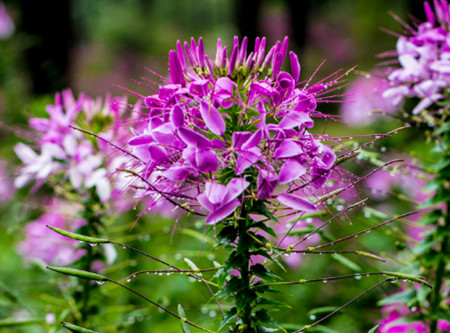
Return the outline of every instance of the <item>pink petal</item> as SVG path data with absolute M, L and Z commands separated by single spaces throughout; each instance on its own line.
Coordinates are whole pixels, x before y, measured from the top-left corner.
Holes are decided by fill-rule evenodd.
M 229 215 L 234 212 L 239 205 L 239 200 L 236 199 L 220 207 L 212 213 L 208 215 L 206 219 L 206 223 L 216 223 L 224 219 Z
M 202 101 L 200 110 L 202 117 L 205 122 L 206 126 L 208 127 L 211 132 L 217 135 L 222 135 L 225 131 L 226 126 L 223 118 L 219 111 L 214 106 Z
M 190 129 L 185 127 L 181 127 L 179 128 L 178 129 L 178 133 L 181 138 L 185 141 L 185 143 L 191 146 L 199 147 L 203 148 L 207 148 L 211 147 L 212 144 L 210 140 Z
M 301 211 L 311 212 L 316 211 L 316 208 L 314 204 L 300 197 L 291 194 L 285 193 L 281 193 L 283 194 L 278 195 L 277 199 L 283 204 L 291 208 Z
M 297 161 L 295 160 L 287 160 L 283 165 L 280 170 L 279 175 L 279 182 L 280 184 L 284 184 L 293 181 L 297 179 L 306 173 L 306 168 Z
M 225 202 L 224 200 L 224 196 L 226 192 L 226 188 L 224 185 L 214 182 L 206 182 L 205 186 L 205 190 L 204 193 L 212 204 L 216 204 L 221 202 Z
M 226 194 L 224 198 L 223 198 L 223 202 L 228 202 L 236 198 L 242 193 L 244 192 L 246 188 L 250 185 L 250 183 L 242 178 L 234 178 L 227 184 L 226 189 Z M 222 197 L 223 197 L 223 193 L 222 192 Z
M 303 153 L 303 151 L 299 145 L 293 141 L 291 140 L 286 140 L 281 143 L 279 147 L 275 150 L 274 155 L 275 158 L 277 159 L 281 158 L 285 158 L 297 156 Z

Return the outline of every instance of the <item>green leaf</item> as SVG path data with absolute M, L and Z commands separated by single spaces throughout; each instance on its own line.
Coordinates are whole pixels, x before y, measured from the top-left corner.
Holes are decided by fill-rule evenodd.
M 400 292 L 385 298 L 377 302 L 378 305 L 382 306 L 394 303 L 403 303 L 405 304 L 414 299 L 416 295 L 416 291 L 412 289 L 409 289 L 403 292 Z
M 42 319 L 28 319 L 20 320 L 13 318 L 9 318 L 5 319 L 1 319 L 0 322 L 0 328 L 9 327 L 21 326 L 25 326 L 39 324 L 43 324 L 45 321 Z
M 255 302 L 255 306 L 263 306 L 267 305 L 271 307 L 279 307 L 292 308 L 291 306 L 286 304 L 282 302 L 276 301 L 262 297 L 257 297 L 256 301 Z
M 196 265 L 196 264 L 189 259 L 187 258 L 183 258 L 183 259 L 188 265 L 191 269 L 191 270 L 196 271 L 193 274 L 199 277 L 202 277 L 202 275 L 199 268 Z
M 47 225 L 47 227 L 56 232 L 66 237 L 76 240 L 81 241 L 92 244 L 105 243 L 109 243 L 110 241 L 106 239 L 91 237 L 71 232 L 55 227 Z
M 191 333 L 191 331 L 190 327 L 186 322 L 187 318 L 184 310 L 180 303 L 178 303 L 178 314 L 181 318 L 181 320 L 180 320 L 183 332 L 184 333 Z
M 262 324 L 264 324 L 276 327 L 279 329 L 281 329 L 282 332 L 287 332 L 282 326 L 269 315 L 267 310 L 266 309 L 263 309 L 256 311 L 254 315 L 254 319 L 253 320 Z
M 80 333 L 97 333 L 99 332 L 95 331 L 85 328 L 72 324 L 64 322 L 62 322 L 63 327 L 64 327 L 71 331 L 71 332 Z
M 250 269 L 250 273 L 252 273 L 257 276 L 268 281 L 272 281 L 281 280 L 281 278 L 269 270 L 263 265 L 259 263 L 256 264 L 251 266 Z
M 224 244 L 233 243 L 236 239 L 238 235 L 238 233 L 237 229 L 233 226 L 227 226 L 223 228 L 217 236 L 217 240 L 220 244 Z
M 253 291 L 246 291 L 244 292 L 240 292 L 236 294 L 235 299 L 235 304 L 238 311 L 238 312 L 242 310 L 245 307 L 250 304 L 251 305 L 255 300 L 257 296 L 255 292 Z
M 99 274 L 77 269 L 65 267 L 47 266 L 47 268 L 56 272 L 61 273 L 67 275 L 73 276 L 90 280 L 103 281 L 108 281 L 109 279 L 108 278 L 104 276 Z
M 237 309 L 234 307 L 227 311 L 222 320 L 219 326 L 219 327 L 218 331 L 222 330 L 230 321 L 236 318 L 237 318 Z
M 262 215 L 273 221 L 279 222 L 278 221 L 278 220 L 267 207 L 266 202 L 265 204 L 264 200 L 257 200 L 259 201 L 255 201 L 253 205 L 253 212 L 257 214 L 261 214 Z
M 320 307 L 312 309 L 308 312 L 309 317 L 310 316 L 314 315 L 327 314 L 332 312 L 338 309 L 338 307 L 332 306 L 327 306 L 323 307 Z
M 338 253 L 335 253 L 330 256 L 344 266 L 355 272 L 359 272 L 363 269 L 362 268 L 351 260 Z
M 376 333 L 378 329 L 381 325 L 382 324 L 379 324 L 375 326 L 368 331 L 368 333 Z
M 263 222 L 259 222 L 252 224 L 252 227 L 255 227 L 260 229 L 264 231 L 268 234 L 272 236 L 277 239 L 278 238 L 276 233 L 273 229 L 269 227 Z

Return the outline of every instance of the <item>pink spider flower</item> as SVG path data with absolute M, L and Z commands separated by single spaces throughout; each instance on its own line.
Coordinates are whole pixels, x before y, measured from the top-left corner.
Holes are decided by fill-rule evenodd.
M 314 124 L 312 116 L 324 116 L 317 111 L 317 104 L 333 97 L 327 97 L 327 90 L 341 83 L 344 75 L 333 75 L 315 84 L 308 82 L 300 84 L 300 64 L 294 52 L 289 52 L 291 73 L 281 71 L 282 65 L 287 54 L 287 38 L 277 43 L 266 52 L 266 38 L 256 38 L 253 52 L 247 53 L 247 37 L 240 42 L 235 36 L 232 48 L 223 47 L 219 38 L 215 59 L 205 54 L 202 38 L 186 43 L 177 42 L 176 50 L 169 51 L 169 79 L 151 96 L 141 96 L 148 110 L 147 126 L 140 130 L 134 130 L 134 137 L 127 142 L 138 166 L 132 171 L 137 176 L 134 185 L 138 190 L 136 196 L 146 198 L 150 206 L 160 201 L 168 201 L 181 208 L 207 215 L 206 223 L 216 223 L 242 208 L 242 200 L 251 199 L 278 202 L 283 206 L 303 211 L 316 211 L 315 195 L 331 175 L 336 157 L 332 149 L 320 141 L 321 136 L 308 133 Z M 305 186 L 311 189 L 306 196 L 301 196 L 295 191 Z

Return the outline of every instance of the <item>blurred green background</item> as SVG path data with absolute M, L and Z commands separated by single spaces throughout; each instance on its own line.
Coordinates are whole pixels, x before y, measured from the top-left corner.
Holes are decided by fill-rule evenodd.
M 42 113 L 45 105 L 51 103 L 55 92 L 70 87 L 76 94 L 84 92 L 93 97 L 108 92 L 119 95 L 125 93 L 116 84 L 147 95 L 151 93 L 136 83 L 142 77 L 155 78 L 146 68 L 167 76 L 168 51 L 174 48 L 177 40 L 183 41 L 203 36 L 208 54 L 214 55 L 217 37 L 230 46 L 233 36 L 267 36 L 270 45 L 287 35 L 290 39 L 290 49 L 296 51 L 302 65 L 301 79 L 307 79 L 323 60 L 328 60 L 316 77 L 319 79 L 341 68 L 347 69 L 357 64 L 362 71 L 372 69 L 379 60 L 375 55 L 395 48 L 395 38 L 382 30 L 402 31 L 402 26 L 389 15 L 390 10 L 409 22 L 408 12 L 421 20 L 423 1 L 391 0 L 293 0 L 289 1 L 273 0 L 111 0 L 35 1 L 3 1 L 16 26 L 14 34 L 6 39 L 0 39 L 0 149 L 1 159 L 10 161 L 9 170 L 14 177 L 14 165 L 19 163 L 11 150 L 31 114 Z M 23 226 L 40 215 L 40 202 L 20 191 L 8 201 L 0 204 L 0 318 L 44 317 L 55 309 L 64 308 L 64 283 L 71 283 L 45 270 L 42 266 L 25 264 L 16 250 L 16 244 L 23 239 Z M 147 214 L 131 229 L 137 215 L 133 211 L 110 223 L 109 234 L 111 238 L 143 249 L 155 256 L 187 268 L 181 258 L 188 257 L 203 267 L 211 267 L 213 260 L 225 259 L 226 253 L 217 253 L 208 239 L 214 237 L 211 229 L 207 234 L 207 239 L 203 240 L 203 223 L 183 218 L 171 243 L 170 238 L 174 220 Z M 101 332 L 181 332 L 178 321 L 111 285 L 103 285 L 100 292 L 107 298 L 106 309 L 99 309 L 101 318 L 92 324 Z M 181 301 L 191 321 L 209 324 L 220 316 L 205 287 L 184 277 L 141 276 L 129 283 L 144 294 L 172 309 Z M 293 308 L 277 315 L 281 323 L 289 323 L 298 329 L 303 324 L 311 323 L 309 309 L 326 306 L 343 304 L 375 283 L 372 278 L 364 278 L 357 283 L 353 280 L 318 285 L 296 286 L 285 290 L 288 294 L 275 297 L 286 301 Z M 328 321 L 329 332 L 367 332 L 380 317 L 379 309 L 375 304 L 382 294 L 387 294 L 392 288 L 385 286 L 360 300 Z M 352 273 L 349 269 L 327 256 L 304 257 L 302 265 L 283 274 L 287 281 Z M 119 258 L 106 272 L 119 280 L 140 269 L 163 269 L 154 263 L 118 248 Z M 391 227 L 364 237 L 364 241 L 347 243 L 348 248 L 391 253 L 396 251 L 395 242 L 385 234 L 393 232 Z M 334 225 L 331 230 L 336 236 L 349 234 L 375 224 L 362 218 L 363 211 L 354 212 L 353 224 Z M 46 327 L 36 326 L 0 328 L 0 332 L 46 332 Z M 370 261 L 352 258 L 365 270 L 377 270 Z M 318 108 L 325 112 L 337 113 L 339 104 Z M 396 267 L 395 259 L 380 267 L 387 270 Z M 391 143 L 394 147 L 404 136 Z M 349 129 L 335 128 L 338 133 Z

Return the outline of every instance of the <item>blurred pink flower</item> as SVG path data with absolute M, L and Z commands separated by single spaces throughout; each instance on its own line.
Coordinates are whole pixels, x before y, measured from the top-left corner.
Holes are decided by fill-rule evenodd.
M 399 105 L 391 98 L 383 97 L 383 92 L 390 87 L 388 80 L 379 77 L 377 72 L 359 77 L 351 83 L 347 91 L 344 102 L 341 107 L 341 113 L 344 121 L 350 125 L 364 125 L 374 121 L 377 116 L 373 111 L 379 111 L 390 114 L 395 112 L 398 108 Z
M 0 160 L 0 202 L 4 202 L 10 199 L 15 192 L 15 189 L 12 182 L 11 177 L 7 170 L 7 162 L 2 160 Z
M 3 2 L 0 2 L 0 39 L 4 39 L 8 38 L 13 34 L 15 27 L 13 22 L 7 11 Z
M 87 222 L 80 220 L 74 221 L 58 212 L 51 211 L 46 213 L 36 220 L 27 224 L 25 228 L 25 239 L 19 243 L 18 248 L 19 253 L 23 256 L 26 261 L 39 261 L 49 264 L 64 266 L 78 260 L 86 251 L 78 248 L 78 241 L 70 239 L 56 233 L 45 226 L 48 225 L 68 230 L 72 230 L 81 226 Z M 52 204 L 53 209 L 56 208 L 54 204 Z

